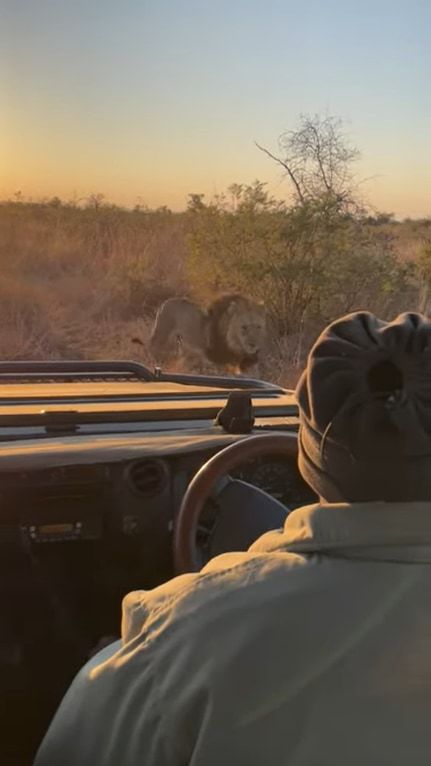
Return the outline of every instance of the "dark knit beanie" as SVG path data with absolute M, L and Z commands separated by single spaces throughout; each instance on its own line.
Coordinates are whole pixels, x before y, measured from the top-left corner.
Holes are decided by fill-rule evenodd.
M 385 322 L 366 312 L 356 312 L 335 321 L 324 330 L 310 352 L 306 369 L 301 377 L 296 390 L 300 413 L 299 448 L 299 468 L 304 478 L 317 494 L 327 501 L 431 500 L 431 322 L 422 315 L 411 313 L 402 314 L 391 322 Z

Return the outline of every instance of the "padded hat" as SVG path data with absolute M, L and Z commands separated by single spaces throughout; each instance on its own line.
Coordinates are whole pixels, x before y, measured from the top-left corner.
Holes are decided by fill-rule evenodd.
M 330 324 L 322 333 L 310 351 L 307 366 L 300 379 L 296 391 L 300 414 L 299 447 L 299 468 L 305 480 L 325 501 L 431 500 L 431 321 L 418 313 L 405 313 L 388 323 L 367 312 L 361 311 L 343 317 Z

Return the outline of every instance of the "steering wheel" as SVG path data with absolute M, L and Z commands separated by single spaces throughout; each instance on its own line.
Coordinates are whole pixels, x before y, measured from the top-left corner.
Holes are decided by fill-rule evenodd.
M 198 571 L 199 567 L 196 545 L 196 535 L 199 518 L 206 502 L 209 498 L 217 481 L 244 462 L 268 454 L 281 453 L 296 460 L 298 452 L 297 443 L 297 435 L 292 433 L 279 433 L 273 434 L 254 435 L 234 443 L 219 451 L 204 464 L 195 475 L 189 485 L 182 500 L 174 529 L 173 542 L 174 567 L 176 574 Z

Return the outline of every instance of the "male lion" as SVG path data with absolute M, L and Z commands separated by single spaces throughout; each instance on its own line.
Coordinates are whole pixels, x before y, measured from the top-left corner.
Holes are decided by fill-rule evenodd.
M 264 307 L 238 294 L 229 294 L 218 298 L 205 311 L 192 301 L 185 298 L 171 298 L 163 303 L 157 313 L 150 341 L 151 352 L 156 359 L 165 361 L 180 352 L 184 355 L 205 359 L 236 374 L 242 374 L 257 364 L 259 355 L 265 343 L 266 329 L 266 321 Z

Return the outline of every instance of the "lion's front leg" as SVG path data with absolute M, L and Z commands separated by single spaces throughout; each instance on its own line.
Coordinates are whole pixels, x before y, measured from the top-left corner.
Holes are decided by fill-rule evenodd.
M 259 364 L 256 362 L 252 364 L 248 363 L 244 364 L 239 364 L 237 367 L 237 376 L 241 377 L 254 378 L 260 378 L 260 373 Z
M 243 374 L 241 370 L 239 365 L 232 365 L 226 364 L 224 367 L 224 373 L 231 376 L 238 377 L 243 377 Z
M 192 372 L 196 374 L 214 374 L 214 367 L 207 359 L 203 351 L 197 348 L 192 348 L 184 343 L 181 348 L 181 363 L 184 370 L 188 372 Z
M 256 364 L 251 367 L 247 369 L 247 371 L 246 376 L 250 378 L 259 379 L 260 377 L 260 369 L 258 364 Z

